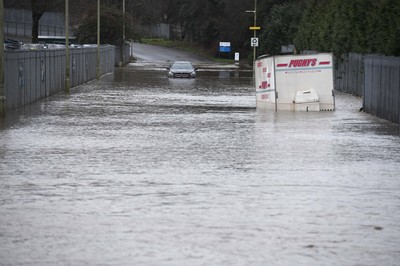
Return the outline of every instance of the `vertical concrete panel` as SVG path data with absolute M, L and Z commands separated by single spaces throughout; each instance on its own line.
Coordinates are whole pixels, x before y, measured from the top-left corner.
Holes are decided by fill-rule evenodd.
M 79 57 L 80 51 L 77 49 L 75 49 L 75 53 L 74 60 L 70 63 L 72 63 L 72 69 L 74 72 L 75 81 L 75 85 L 73 86 L 78 86 L 80 84 L 79 81 Z
M 44 97 L 43 92 L 42 94 L 43 89 L 44 79 L 45 72 L 44 71 L 45 66 L 44 65 L 44 57 L 45 51 L 41 51 L 36 55 L 38 55 L 37 66 L 38 66 L 37 73 L 38 74 L 37 79 L 38 88 L 36 90 L 37 93 L 36 96 L 37 99 L 43 99 Z
M 75 61 L 74 62 L 75 65 L 73 66 L 74 68 L 76 80 L 76 85 L 74 86 L 77 86 L 81 84 L 80 75 L 80 70 L 81 72 L 80 65 L 80 59 L 81 53 L 79 49 L 76 49 Z
M 81 68 L 80 63 L 81 53 L 80 49 L 78 49 L 76 50 L 75 63 L 75 69 L 77 85 L 75 86 L 82 84 L 81 81 Z
M 49 55 L 49 59 L 51 67 L 51 69 L 49 75 L 50 82 L 51 86 L 50 93 L 51 95 L 58 91 L 59 91 L 59 84 L 57 81 L 57 76 L 59 72 L 58 70 L 59 66 L 58 65 L 58 61 L 57 56 L 58 50 L 53 50 L 55 51 L 50 51 Z
M 61 59 L 60 64 L 61 67 L 60 72 L 60 80 L 61 88 L 60 86 L 61 91 L 65 91 L 65 87 L 66 71 L 66 56 L 64 51 L 61 55 Z
M 74 74 L 75 74 L 74 65 L 75 55 L 75 51 L 72 49 L 70 49 L 70 54 L 69 67 L 70 73 L 69 71 L 70 79 L 71 88 L 76 86 L 76 80 Z
M 86 77 L 86 81 L 92 80 L 93 79 L 92 74 L 93 63 L 92 58 L 92 53 L 91 49 L 87 49 L 86 52 L 86 71 L 87 75 Z
M 106 58 L 105 60 L 104 55 L 103 48 L 104 50 L 103 46 L 100 50 L 100 73 L 102 76 L 105 70 L 106 62 L 105 63 Z
M 88 81 L 92 79 L 92 73 L 91 71 L 93 63 L 92 60 L 91 50 L 89 49 L 87 49 L 86 52 L 86 81 Z
M 91 62 L 92 60 L 91 69 L 92 75 L 92 79 L 95 79 L 96 77 L 97 60 L 97 49 L 92 49 L 92 53 L 91 54 L 92 58 Z
M 124 45 L 124 64 L 125 66 L 128 62 L 129 64 L 129 58 L 130 60 L 129 56 L 130 50 L 130 44 L 128 43 Z
M 40 65 L 39 61 L 40 57 L 40 52 L 32 52 L 31 55 L 31 70 L 33 78 L 31 84 L 31 96 L 29 104 L 34 102 L 39 99 L 38 98 L 37 93 L 38 95 L 38 90 L 40 90 L 39 75 L 40 71 Z
M 83 67 L 83 82 L 87 82 L 88 80 L 88 52 L 85 50 L 83 50 L 84 54 Z
M 31 61 L 32 69 L 34 77 L 33 86 L 31 92 L 32 90 L 32 93 L 30 103 L 34 102 L 39 99 L 38 95 L 38 91 L 40 91 L 40 54 L 41 52 L 40 51 L 32 54 L 33 56 Z
M 25 102 L 25 98 L 26 94 L 25 91 L 25 87 L 27 82 L 25 78 L 26 68 L 27 68 L 26 65 L 25 59 L 27 52 L 20 53 L 18 65 L 19 64 L 18 70 L 19 68 L 19 92 L 20 96 L 19 98 L 20 102 L 19 105 L 22 106 L 23 106 Z
M 18 55 L 15 51 L 10 52 L 6 51 L 5 54 L 5 65 L 4 85 L 6 100 L 6 110 L 18 108 L 19 99 L 18 76 Z
M 47 73 L 47 59 L 49 52 L 46 51 L 44 54 L 42 61 L 43 61 L 41 67 L 42 67 L 41 72 L 41 76 L 42 92 L 42 98 L 46 98 L 47 97 L 46 93 L 46 89 Z
M 96 78 L 96 73 L 97 69 L 96 71 L 97 63 L 97 49 L 93 51 L 93 62 L 94 74 L 94 78 Z
M 46 72 L 45 89 L 45 97 L 49 97 L 50 93 L 51 83 L 51 69 L 52 67 L 50 62 L 51 58 L 51 52 L 47 52 L 46 55 Z
M 23 106 L 25 97 L 24 89 L 25 83 L 25 76 L 24 74 L 25 70 L 24 57 L 26 53 L 24 52 L 20 53 L 19 53 L 17 59 L 18 57 L 18 93 L 17 91 L 18 97 L 18 106 Z
M 373 114 L 379 116 L 381 115 L 379 111 L 379 107 L 381 92 L 381 58 L 376 56 L 373 56 L 373 73 L 372 71 L 373 79 L 373 91 L 372 104 Z
M 347 71 L 344 74 L 344 91 L 355 95 L 362 96 L 363 78 L 363 56 L 359 54 L 354 53 L 350 53 L 348 56 L 348 60 L 346 64 Z
M 372 108 L 373 88 L 373 63 L 372 58 L 369 56 L 364 58 L 364 90 L 363 105 L 365 112 L 370 113 L 372 113 Z
M 364 57 L 363 55 L 359 54 L 359 71 L 357 83 L 358 85 L 358 90 L 357 95 L 362 97 L 364 92 Z
M 36 94 L 37 80 L 37 57 L 37 52 L 31 52 L 30 55 L 29 62 L 30 68 L 30 72 L 29 72 L 27 77 L 31 76 L 30 77 L 29 79 L 30 81 L 30 88 L 28 89 L 29 97 L 29 102 L 26 103 L 29 104 L 35 101 Z
M 69 68 L 70 72 L 69 72 L 71 88 L 76 86 L 76 80 L 74 75 L 75 73 L 74 66 L 75 54 L 75 50 L 71 49 L 70 48 L 70 53 Z
M 380 110 L 381 115 L 380 117 L 385 119 L 390 120 L 389 114 L 391 90 L 390 89 L 390 58 L 388 57 L 382 57 L 382 67 L 381 88 L 381 99 L 379 108 Z
M 36 96 L 36 100 L 41 99 L 43 99 L 42 94 L 42 82 L 43 84 L 42 77 L 42 70 L 44 67 L 43 56 L 44 58 L 44 51 L 41 51 L 41 52 L 36 55 L 38 55 L 38 59 L 36 63 L 37 65 L 37 81 Z
M 93 51 L 93 57 L 92 61 L 93 59 L 93 63 L 94 73 L 95 73 L 94 78 L 96 78 L 96 74 L 97 60 L 97 49 Z M 100 67 L 101 69 L 101 66 Z
M 31 55 L 30 57 L 31 52 L 26 52 L 23 60 L 24 66 L 24 81 L 25 79 L 23 91 L 24 91 L 23 105 L 25 105 L 29 103 L 30 99 L 30 95 L 31 95 L 30 91 L 32 79 L 29 77 L 31 74 Z
M 83 84 L 85 82 L 84 77 L 84 71 L 85 73 L 84 66 L 84 50 L 80 49 L 79 51 L 78 64 L 78 76 L 79 84 Z
M 5 51 L 5 94 L 7 98 L 6 105 L 6 109 L 14 109 L 65 90 L 65 65 L 66 59 L 64 50 L 30 51 L 19 50 L 17 51 Z M 70 60 L 70 67 L 73 87 L 96 78 L 97 48 L 91 47 L 92 48 L 73 49 L 74 60 Z M 114 46 L 107 45 L 101 47 L 101 75 L 114 71 L 115 50 Z
M 35 85 L 36 85 L 36 72 L 35 74 L 36 66 L 36 52 L 31 52 L 28 54 L 29 56 L 27 59 L 27 66 L 28 66 L 26 75 L 28 87 L 27 88 L 27 100 L 25 104 L 29 104 L 33 101 Z
M 56 75 L 55 84 L 57 92 L 63 91 L 65 86 L 65 62 L 63 61 L 64 57 L 64 51 L 59 50 L 54 53 L 54 57 L 56 68 L 55 77 Z
M 391 117 L 390 121 L 400 124 L 400 58 L 398 57 L 391 57 L 390 60 L 390 89 L 392 93 L 390 94 L 391 102 L 390 111 Z
M 58 91 L 58 85 L 56 81 L 57 73 L 57 68 L 58 68 L 56 59 L 55 54 L 56 56 L 57 51 L 49 51 L 48 58 L 48 59 L 50 66 L 49 65 L 50 70 L 48 74 L 49 84 L 50 84 L 49 93 L 51 95 L 56 91 Z
M 121 46 L 115 46 L 115 62 L 114 64 L 117 68 L 118 67 L 121 60 Z
M 364 77 L 364 110 L 367 112 L 396 123 L 400 123 L 400 116 L 399 112 L 400 108 L 400 58 L 379 56 L 367 56 L 364 61 L 365 74 Z
M 349 76 L 349 60 L 348 56 L 346 56 L 343 61 L 344 71 L 343 80 L 343 90 L 344 92 L 348 92 L 349 90 L 348 82 Z
M 39 89 L 39 93 L 38 97 L 41 99 L 44 99 L 45 97 L 45 87 L 44 89 L 45 83 L 45 55 L 46 51 L 41 51 L 40 55 L 39 66 L 39 78 L 38 76 L 40 88 Z
M 349 63 L 348 82 L 348 87 L 347 92 L 348 92 L 354 95 L 356 90 L 355 88 L 356 86 L 355 81 L 354 83 L 357 72 L 357 69 L 355 57 L 355 54 L 351 53 L 349 55 Z

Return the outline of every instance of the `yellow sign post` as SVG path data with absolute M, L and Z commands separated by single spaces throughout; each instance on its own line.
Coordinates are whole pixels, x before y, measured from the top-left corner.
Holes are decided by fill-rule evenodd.
M 262 28 L 258 26 L 252 26 L 248 28 L 251 30 L 259 30 Z

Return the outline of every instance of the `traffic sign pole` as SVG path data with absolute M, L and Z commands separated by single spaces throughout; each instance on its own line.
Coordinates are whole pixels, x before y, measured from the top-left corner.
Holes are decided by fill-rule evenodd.
M 254 47 L 258 47 L 259 46 L 258 43 L 258 38 L 251 38 L 251 46 Z
M 254 25 L 252 26 L 256 27 L 257 23 L 257 18 L 256 14 L 257 8 L 257 0 L 255 0 L 254 7 Z M 253 46 L 253 69 L 254 67 L 254 63 L 256 59 L 256 46 Z M 252 30 L 254 31 L 254 38 L 256 38 L 256 29 Z

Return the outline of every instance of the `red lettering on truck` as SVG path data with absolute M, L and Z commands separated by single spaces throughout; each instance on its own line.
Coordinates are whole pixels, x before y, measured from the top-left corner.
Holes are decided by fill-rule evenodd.
M 317 63 L 317 59 L 315 58 L 311 59 L 299 59 L 291 60 L 289 64 L 289 67 L 304 67 L 315 66 Z

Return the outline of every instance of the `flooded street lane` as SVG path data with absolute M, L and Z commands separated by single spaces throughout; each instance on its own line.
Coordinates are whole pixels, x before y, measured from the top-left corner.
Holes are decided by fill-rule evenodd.
M 283 112 L 262 113 L 256 111 L 251 71 L 200 70 L 195 80 L 175 80 L 166 78 L 166 70 L 137 63 L 80 87 L 74 88 L 69 96 L 62 94 L 10 114 L 0 125 L 0 265 L 372 265 L 397 265 L 400 260 L 400 139 L 397 126 L 358 111 L 362 104 L 360 99 L 344 94 L 336 95 L 336 112 L 301 113 Z

